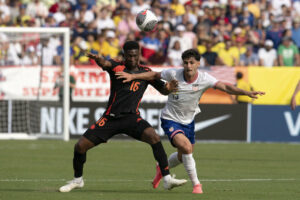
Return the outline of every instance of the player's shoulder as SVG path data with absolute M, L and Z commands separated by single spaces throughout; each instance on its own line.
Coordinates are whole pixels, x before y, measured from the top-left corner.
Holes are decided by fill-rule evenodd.
M 110 61 L 112 65 L 111 70 L 115 72 L 122 71 L 124 71 L 125 67 L 125 63 L 122 61 L 113 59 L 109 59 L 109 63 Z
M 149 67 L 144 65 L 142 65 L 140 63 L 139 68 L 141 71 L 151 71 L 153 70 Z
M 216 78 L 208 73 L 209 72 L 203 71 L 198 69 L 198 81 L 201 81 L 199 82 L 204 81 L 211 79 L 215 79 Z

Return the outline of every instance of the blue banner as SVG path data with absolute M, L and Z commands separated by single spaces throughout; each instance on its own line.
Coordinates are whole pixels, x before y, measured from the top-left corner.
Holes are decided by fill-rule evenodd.
M 298 106 L 294 111 L 288 106 L 276 106 L 256 105 L 252 105 L 251 121 L 252 119 L 251 126 L 251 133 L 250 140 L 253 142 L 259 141 L 266 142 L 300 142 L 300 107 Z

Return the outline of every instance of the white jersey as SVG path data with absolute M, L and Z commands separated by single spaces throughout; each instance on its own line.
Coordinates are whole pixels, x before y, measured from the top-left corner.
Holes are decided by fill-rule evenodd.
M 178 90 L 176 93 L 172 93 L 168 95 L 168 100 L 164 108 L 163 108 L 161 117 L 164 119 L 171 120 L 183 124 L 187 124 L 191 123 L 194 119 L 195 115 L 199 113 L 200 111 L 199 105 L 199 101 L 203 93 L 209 88 L 214 87 L 217 82 L 217 79 L 205 72 L 198 71 L 198 76 L 194 82 L 189 83 L 184 80 L 184 68 L 176 69 L 172 68 L 172 69 L 163 70 L 161 73 L 162 80 L 170 81 L 174 79 L 178 81 Z

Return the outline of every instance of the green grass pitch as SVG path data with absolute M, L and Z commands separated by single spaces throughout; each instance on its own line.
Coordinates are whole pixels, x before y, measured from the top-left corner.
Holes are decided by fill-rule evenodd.
M 197 164 L 198 175 L 203 186 L 204 194 L 198 195 L 191 193 L 192 185 L 190 181 L 184 186 L 168 191 L 164 190 L 161 183 L 158 189 L 152 189 L 151 182 L 155 172 L 155 162 L 149 145 L 136 141 L 130 141 L 112 140 L 93 149 L 88 152 L 86 164 L 84 170 L 85 187 L 66 193 L 59 193 L 58 188 L 68 180 L 72 179 L 73 172 L 72 167 L 73 147 L 75 140 L 67 142 L 52 140 L 26 141 L 0 141 L 0 200 L 124 200 L 186 200 L 198 199 L 205 200 L 209 199 L 214 200 L 248 200 L 283 200 L 300 199 L 300 144 L 279 144 L 257 143 L 252 144 L 240 143 L 196 143 L 194 156 Z M 175 173 L 177 178 L 188 178 L 182 165 L 170 170 Z M 166 140 L 164 146 L 168 155 L 175 150 Z

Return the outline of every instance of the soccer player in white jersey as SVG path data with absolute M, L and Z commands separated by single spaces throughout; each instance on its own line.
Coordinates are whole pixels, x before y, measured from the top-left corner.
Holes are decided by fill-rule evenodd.
M 194 116 L 200 112 L 198 104 L 203 93 L 209 88 L 213 88 L 218 89 L 232 95 L 246 95 L 252 98 L 257 98 L 257 95 L 263 95 L 265 92 L 253 91 L 246 91 L 238 88 L 232 85 L 226 84 L 219 81 L 208 73 L 199 71 L 198 67 L 200 63 L 200 55 L 196 49 L 189 49 L 182 53 L 183 68 L 173 68 L 157 72 L 152 71 L 138 74 L 130 74 L 123 72 L 117 72 L 118 79 L 124 79 L 123 82 L 128 82 L 135 79 L 149 80 L 162 79 L 169 81 L 174 79 L 178 81 L 178 91 L 168 95 L 168 100 L 161 114 L 161 125 L 165 133 L 168 137 L 172 145 L 177 148 L 177 152 L 171 154 L 168 159 L 169 167 L 172 168 L 182 163 L 192 182 L 193 186 L 193 193 L 203 193 L 201 184 L 197 176 L 196 165 L 192 154 L 195 141 L 194 122 Z M 152 183 L 154 188 L 157 188 L 162 177 L 159 167 L 156 167 L 156 175 Z

